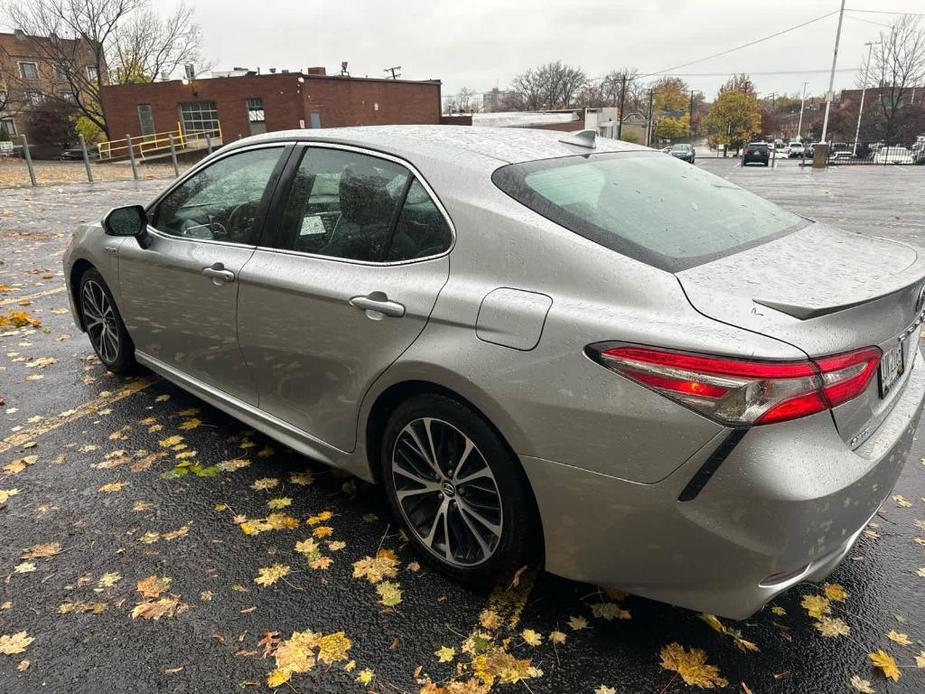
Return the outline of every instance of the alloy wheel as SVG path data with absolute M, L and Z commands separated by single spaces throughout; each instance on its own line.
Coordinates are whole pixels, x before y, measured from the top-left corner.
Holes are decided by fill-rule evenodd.
M 102 286 L 93 280 L 89 280 L 84 283 L 81 296 L 81 301 L 86 329 L 92 344 L 98 355 L 104 363 L 111 364 L 117 360 L 120 347 L 120 340 L 117 317 L 112 304 Z
M 398 505 L 405 520 L 418 539 L 440 560 L 457 567 L 471 567 L 487 561 L 498 547 L 503 527 L 503 508 L 497 482 L 487 462 L 473 441 L 451 423 L 435 418 L 418 418 L 407 424 L 400 432 L 393 447 L 391 473 Z

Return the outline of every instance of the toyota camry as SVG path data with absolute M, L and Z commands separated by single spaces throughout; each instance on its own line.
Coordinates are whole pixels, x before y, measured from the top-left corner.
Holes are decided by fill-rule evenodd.
M 554 573 L 733 618 L 745 618 L 796 582 L 821 580 L 838 565 L 894 486 L 908 453 L 925 394 L 925 371 L 917 344 L 925 299 L 925 257 L 910 245 L 846 231 L 793 214 L 708 172 L 641 146 L 580 133 L 443 126 L 388 126 L 270 133 L 227 144 L 183 175 L 147 205 L 120 208 L 76 231 L 63 262 L 75 318 L 106 368 L 122 374 L 141 364 L 306 456 L 380 484 L 413 545 L 432 565 L 460 581 L 483 587 L 528 563 Z

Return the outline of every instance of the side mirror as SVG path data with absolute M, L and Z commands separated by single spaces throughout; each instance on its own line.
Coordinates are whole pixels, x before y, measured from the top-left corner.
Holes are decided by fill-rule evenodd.
M 146 210 L 140 204 L 111 209 L 103 219 L 103 229 L 107 235 L 122 237 L 127 236 L 134 236 L 141 247 L 146 248 L 148 244 L 147 226 L 148 222 Z

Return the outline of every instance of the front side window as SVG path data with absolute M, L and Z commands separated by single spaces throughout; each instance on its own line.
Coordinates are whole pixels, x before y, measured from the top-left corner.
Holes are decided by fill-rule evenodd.
M 704 263 L 785 234 L 809 224 L 806 220 L 713 174 L 684 164 L 674 157 L 663 157 L 650 152 L 612 153 L 557 158 L 504 166 L 494 172 L 492 179 L 498 187 L 517 201 L 561 226 L 612 250 L 662 269 L 675 272 Z
M 356 152 L 324 148 L 308 148 L 303 158 L 292 184 L 277 244 L 282 249 L 353 260 L 381 262 L 386 254 L 394 225 L 411 180 L 410 171 L 400 164 Z
M 23 80 L 28 80 L 32 81 L 38 79 L 38 75 L 37 64 L 33 62 L 19 62 L 20 75 Z
M 247 151 L 225 157 L 195 174 L 169 193 L 159 204 L 153 217 L 153 226 L 163 233 L 188 238 L 247 244 L 255 244 L 255 224 L 257 212 L 272 173 L 282 150 L 281 146 Z

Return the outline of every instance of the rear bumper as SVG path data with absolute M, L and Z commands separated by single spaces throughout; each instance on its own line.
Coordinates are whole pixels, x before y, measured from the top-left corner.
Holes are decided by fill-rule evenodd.
M 750 429 L 694 499 L 680 503 L 678 495 L 726 436 L 718 435 L 669 477 L 653 484 L 639 484 L 537 458 L 521 457 L 535 493 L 544 525 L 547 570 L 568 578 L 616 587 L 651 598 L 736 619 L 749 617 L 777 594 L 802 580 L 821 580 L 837 566 L 892 489 L 905 463 L 925 397 L 925 362 L 918 354 L 904 389 L 893 410 L 863 446 L 851 452 L 835 429 L 829 412 L 790 422 Z

